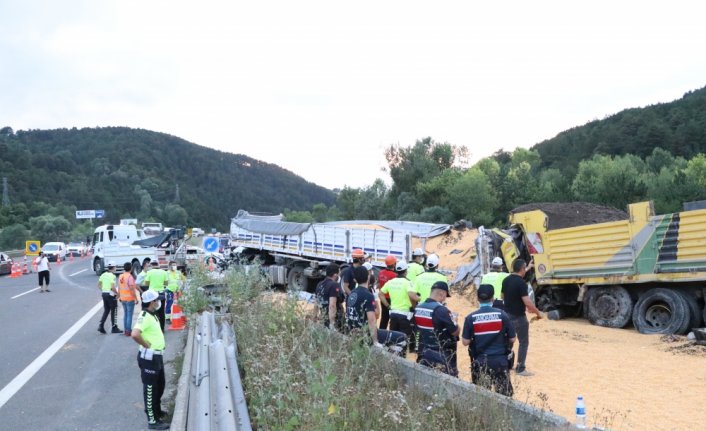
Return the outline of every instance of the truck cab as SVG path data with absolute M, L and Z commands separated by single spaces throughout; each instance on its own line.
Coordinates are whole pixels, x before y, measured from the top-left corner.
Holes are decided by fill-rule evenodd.
M 140 265 L 145 258 L 154 259 L 154 251 L 138 246 L 133 245 L 134 242 L 142 239 L 139 230 L 132 224 L 127 225 L 104 225 L 100 226 L 95 229 L 91 244 L 91 248 L 93 253 L 92 268 L 99 276 L 103 271 L 108 262 L 114 261 L 117 270 L 121 272 L 123 263 L 128 262 Z

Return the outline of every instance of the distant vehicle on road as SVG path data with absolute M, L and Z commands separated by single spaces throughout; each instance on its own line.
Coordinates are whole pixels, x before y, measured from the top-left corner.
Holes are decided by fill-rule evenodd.
M 203 229 L 199 228 L 193 228 L 192 231 L 192 236 L 195 237 L 203 236 L 205 233 L 205 231 Z
M 12 272 L 13 259 L 8 256 L 8 255 L 4 253 L 0 253 L 0 275 L 9 274 Z
M 150 222 L 142 222 L 142 230 L 145 237 L 152 237 L 161 234 L 164 230 L 162 223 Z
M 76 256 L 79 257 L 86 253 L 86 248 L 84 244 L 80 242 L 70 242 L 67 246 L 67 253 L 72 256 Z
M 56 262 L 58 257 L 65 261 L 67 254 L 67 247 L 65 243 L 61 242 L 50 242 L 43 245 L 41 249 L 47 256 L 48 260 L 52 262 Z

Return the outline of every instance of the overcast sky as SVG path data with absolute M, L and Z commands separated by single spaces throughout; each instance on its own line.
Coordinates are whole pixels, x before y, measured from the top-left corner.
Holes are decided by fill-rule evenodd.
M 473 162 L 501 148 L 529 147 L 562 131 L 628 108 L 669 101 L 706 85 L 706 7 L 703 2 L 597 1 L 524 1 L 520 2 L 306 1 L 81 1 L 0 0 L 0 125 L 20 129 L 118 126 L 141 128 L 172 134 L 200 145 L 249 156 L 281 166 L 328 188 L 370 185 L 376 177 L 385 177 L 383 148 L 391 144 L 411 145 L 424 136 L 470 148 Z

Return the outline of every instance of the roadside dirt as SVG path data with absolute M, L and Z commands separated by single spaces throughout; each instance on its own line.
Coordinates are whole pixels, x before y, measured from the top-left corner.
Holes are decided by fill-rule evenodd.
M 553 412 L 573 421 L 576 396 L 584 395 L 590 424 L 614 430 L 686 430 L 703 429 L 706 418 L 706 347 L 687 341 L 685 337 L 665 338 L 640 334 L 632 329 L 616 329 L 594 326 L 582 319 L 554 321 L 544 319 L 530 323 L 530 341 L 527 368 L 536 375 L 529 377 L 512 376 L 516 399 Z M 478 307 L 469 295 L 456 295 L 448 300 L 449 308 L 460 314 L 459 320 Z M 458 344 L 460 378 L 470 381 L 469 367 L 470 363 L 466 349 Z

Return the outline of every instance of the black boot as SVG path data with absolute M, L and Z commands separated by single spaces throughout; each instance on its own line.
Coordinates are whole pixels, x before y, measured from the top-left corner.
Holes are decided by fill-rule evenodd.
M 98 329 L 98 333 L 99 332 L 103 334 L 106 334 L 106 332 L 103 326 L 104 325 L 99 325 Z
M 111 330 L 111 333 L 115 334 L 116 333 L 121 333 L 124 332 L 120 329 L 119 329 L 117 325 L 114 325 Z
M 170 428 L 170 424 L 159 421 L 152 423 L 148 423 L 148 429 L 163 430 L 167 430 Z

